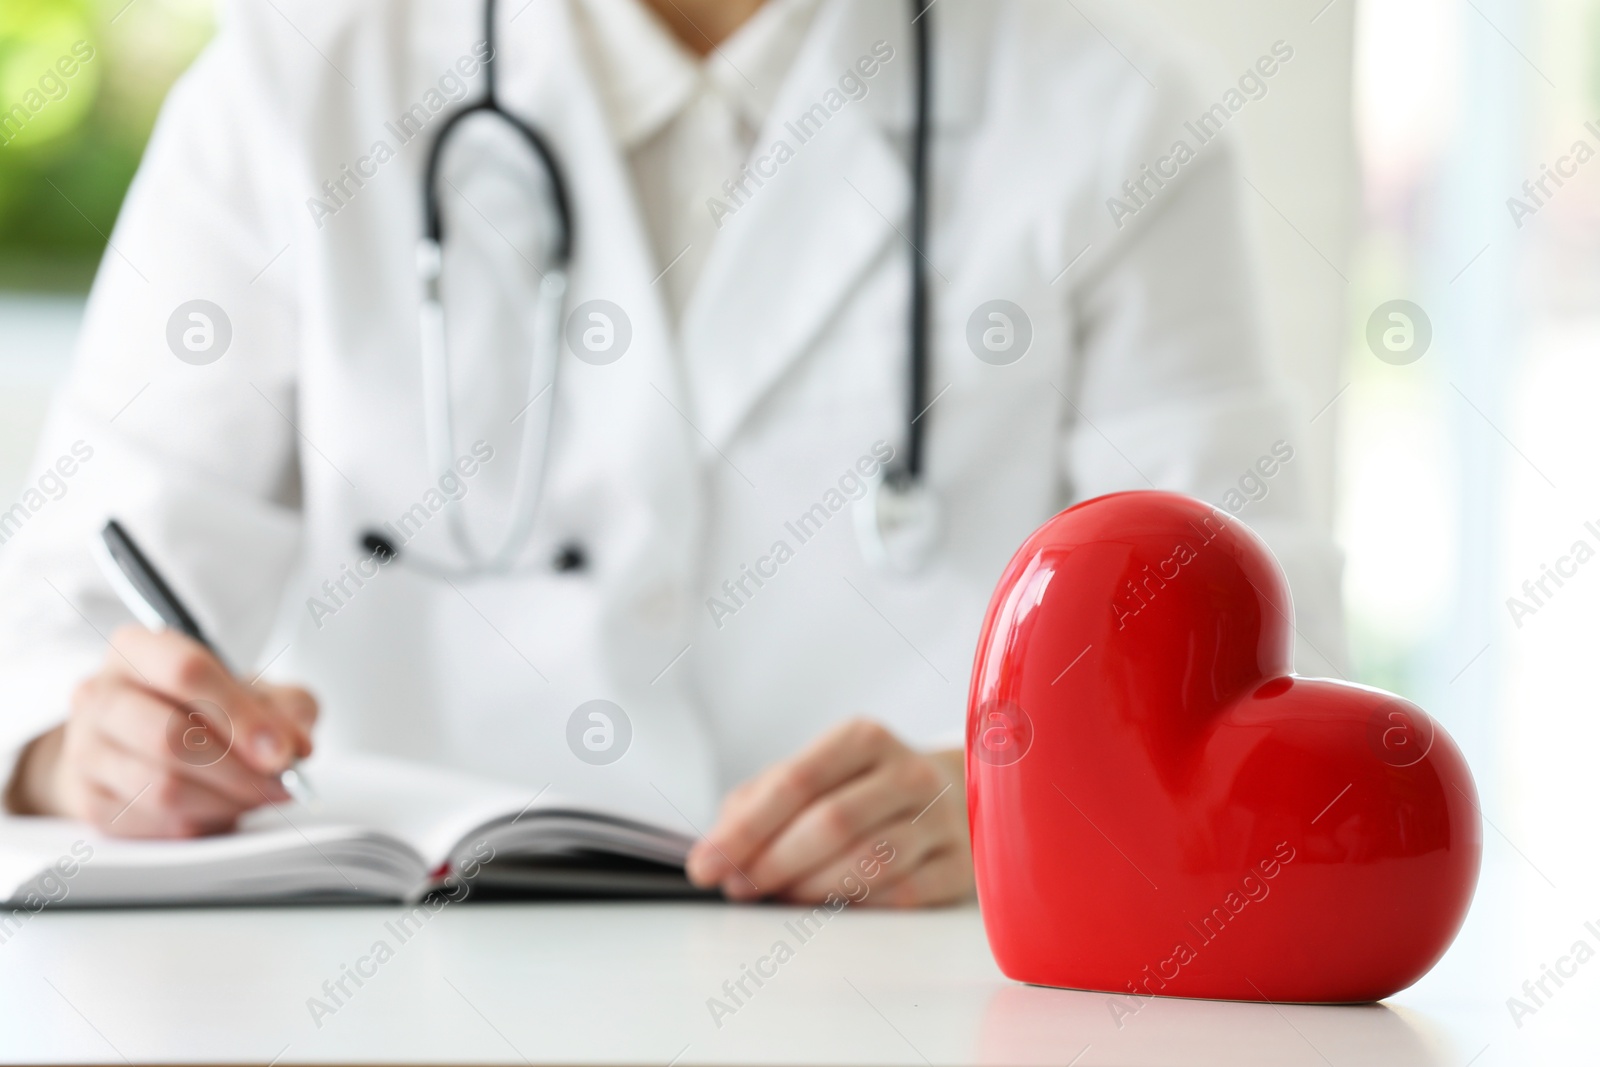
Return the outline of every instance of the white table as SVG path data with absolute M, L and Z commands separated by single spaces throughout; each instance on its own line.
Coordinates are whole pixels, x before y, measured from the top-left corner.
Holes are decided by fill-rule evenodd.
M 1319 1008 L 1154 1000 L 1118 1028 L 1103 995 L 1022 987 L 1003 979 L 992 962 L 975 907 L 905 914 L 847 908 L 802 945 L 786 926 L 798 909 L 704 904 L 467 904 L 449 906 L 403 943 L 385 925 L 401 912 L 395 905 L 316 908 L 45 912 L 0 948 L 0 1060 L 7 1062 L 378 1062 L 899 1064 L 947 1063 L 1076 1064 L 1466 1065 L 1600 1062 L 1600 959 L 1589 964 L 1518 1030 L 1504 1004 L 1541 961 L 1553 962 L 1600 912 L 1569 911 L 1525 870 L 1490 871 L 1461 941 L 1429 977 L 1385 1007 Z M 796 952 L 718 1027 L 705 1003 L 781 938 Z M 382 938 L 395 950 L 336 1010 L 315 1023 L 306 1002 Z

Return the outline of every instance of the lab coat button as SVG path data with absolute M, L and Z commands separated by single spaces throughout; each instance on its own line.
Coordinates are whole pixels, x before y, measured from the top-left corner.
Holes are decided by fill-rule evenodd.
M 560 547 L 552 561 L 552 568 L 559 573 L 568 573 L 586 570 L 588 565 L 587 555 L 582 545 L 576 542 L 567 542 Z

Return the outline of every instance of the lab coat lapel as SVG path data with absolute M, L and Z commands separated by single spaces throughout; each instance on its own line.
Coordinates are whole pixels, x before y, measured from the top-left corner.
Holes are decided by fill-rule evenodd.
M 845 68 L 871 49 L 872 38 L 842 31 L 857 20 L 843 17 L 851 5 L 836 3 L 819 13 L 817 24 L 778 96 L 754 151 L 750 178 L 722 202 L 729 207 L 682 321 L 682 336 L 687 372 L 701 430 L 718 447 L 729 438 L 758 399 L 808 347 L 864 269 L 885 250 L 905 212 L 908 195 L 906 168 L 862 101 L 846 100 L 820 127 L 796 125 L 799 118 L 832 91 Z M 890 63 L 873 80 L 879 83 L 906 75 L 905 64 Z
M 760 399 L 813 344 L 868 268 L 885 256 L 909 257 L 905 236 L 912 192 L 909 170 L 899 145 L 911 127 L 916 56 L 908 4 L 890 0 L 833 0 L 820 13 L 757 142 L 742 184 L 721 201 L 728 209 L 681 325 L 688 383 L 703 434 L 718 447 L 730 438 Z M 940 131 L 970 122 L 980 97 L 983 43 L 961 38 L 972 15 L 962 4 L 949 4 L 954 20 L 934 32 L 935 93 L 934 124 Z M 841 92 L 840 79 L 886 43 L 894 52 L 865 83 L 867 96 L 854 100 Z M 802 122 L 802 116 L 820 114 L 827 111 L 825 122 Z M 893 306 L 882 313 L 901 318 L 904 309 Z
M 558 396 L 556 459 L 579 472 L 600 466 L 608 477 L 629 480 L 649 503 L 658 534 L 640 557 L 641 568 L 686 560 L 695 508 L 683 506 L 697 497 L 692 432 L 680 412 L 688 407 L 673 352 L 672 332 L 659 288 L 654 287 L 654 258 L 639 213 L 631 181 L 596 92 L 569 0 L 535 0 L 518 18 L 503 24 L 500 66 L 502 104 L 538 127 L 552 142 L 564 168 L 573 205 L 575 250 L 565 314 L 568 322 L 592 301 L 605 301 L 621 309 L 632 336 L 624 353 L 613 362 L 596 364 L 576 358 L 569 339 L 564 341 Z

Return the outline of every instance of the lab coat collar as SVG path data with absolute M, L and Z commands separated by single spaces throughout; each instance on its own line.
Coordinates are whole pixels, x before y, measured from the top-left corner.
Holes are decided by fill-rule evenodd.
M 867 267 L 882 255 L 912 255 L 902 235 L 913 190 L 903 152 L 914 115 L 915 48 L 908 4 L 895 0 L 832 0 L 819 16 L 777 99 L 751 160 L 751 176 L 733 175 L 726 199 L 706 207 L 722 216 L 718 236 L 682 319 L 681 337 L 696 426 L 714 449 L 727 442 L 762 398 L 824 330 Z M 933 47 L 935 155 L 944 149 L 945 135 L 972 123 L 982 111 L 987 25 L 975 2 L 945 0 L 930 10 Z M 877 46 L 879 67 L 859 100 L 841 92 L 841 78 L 860 77 L 858 63 Z M 824 124 L 800 122 L 819 105 L 829 113 Z M 898 305 L 881 310 L 899 323 L 905 309 Z M 863 358 L 901 358 L 900 352 L 874 353 Z M 893 48 L 892 58 L 883 63 L 881 41 Z
M 738 30 L 703 59 L 691 52 L 643 0 L 575 0 L 576 21 L 612 127 L 624 152 L 631 152 L 655 134 L 691 103 L 702 83 L 708 82 L 738 110 L 750 129 L 760 129 L 770 112 L 784 75 L 802 47 L 820 0 L 767 0 Z
M 641 0 L 576 0 L 573 6 L 578 33 L 611 127 L 623 151 L 631 151 L 662 128 L 693 99 L 702 74 L 699 61 Z

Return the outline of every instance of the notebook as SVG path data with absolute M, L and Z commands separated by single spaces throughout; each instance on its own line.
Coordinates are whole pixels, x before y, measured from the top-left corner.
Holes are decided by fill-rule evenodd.
M 247 813 L 234 833 L 184 841 L 140 841 L 105 836 L 72 819 L 0 817 L 0 891 L 12 907 L 324 901 L 351 900 L 418 900 L 435 890 L 456 893 L 463 882 L 492 896 L 533 894 L 698 895 L 681 871 L 693 837 L 677 829 L 563 798 L 551 790 L 537 792 L 440 768 L 369 755 L 321 755 L 306 767 L 318 795 L 314 803 L 266 807 Z

